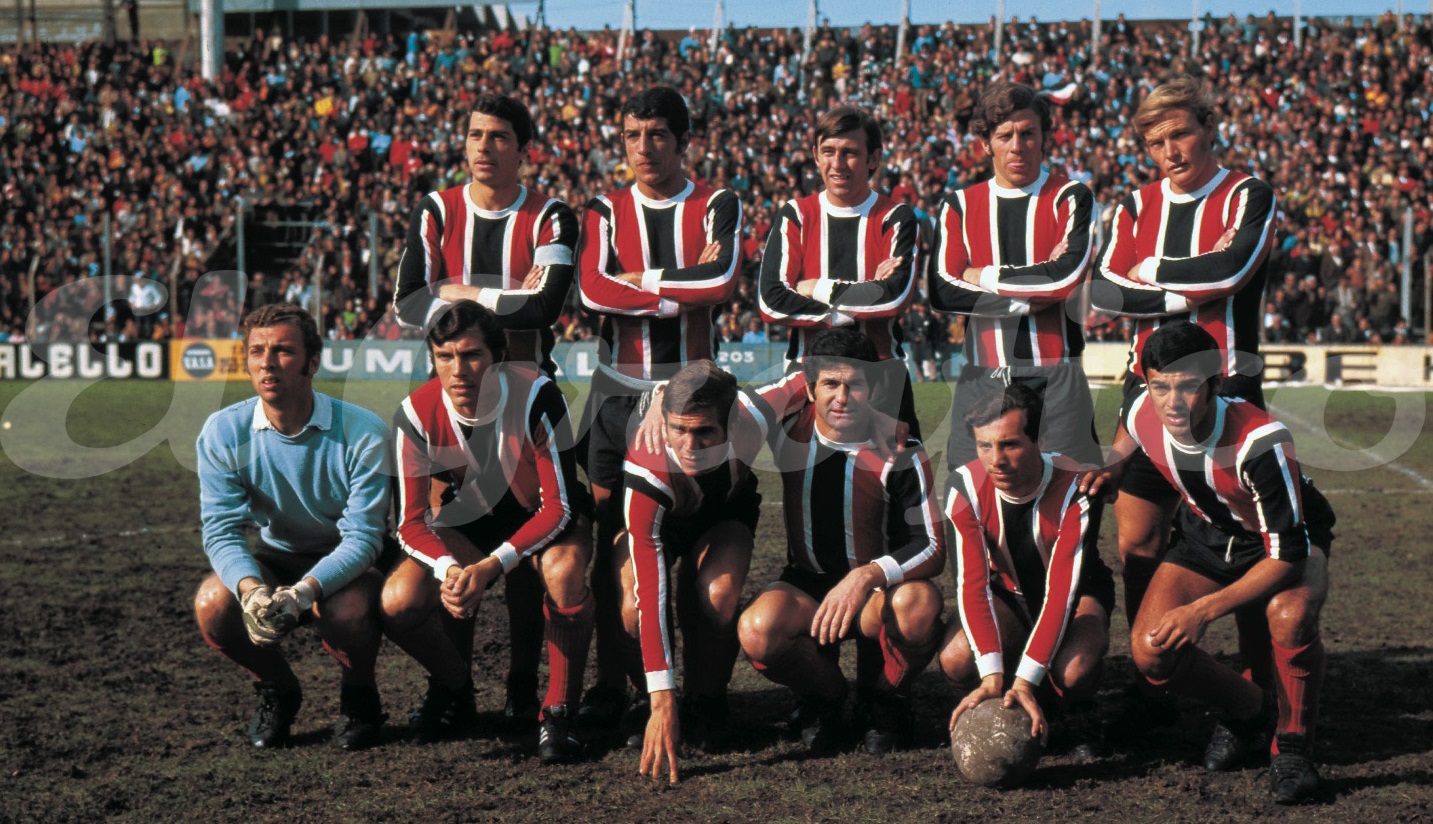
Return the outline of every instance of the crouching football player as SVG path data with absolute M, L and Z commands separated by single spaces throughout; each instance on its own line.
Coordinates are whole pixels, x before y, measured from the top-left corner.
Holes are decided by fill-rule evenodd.
M 374 673 L 380 641 L 377 602 L 383 574 L 374 566 L 380 559 L 389 494 L 387 430 L 382 420 L 368 411 L 313 391 L 312 380 L 319 367 L 322 340 L 313 319 L 299 307 L 269 304 L 249 314 L 242 327 L 246 368 L 257 396 L 225 408 L 209 417 L 197 441 L 203 547 L 215 571 L 202 582 L 195 599 L 196 617 L 205 642 L 254 676 L 260 704 L 246 732 L 251 745 L 269 749 L 285 742 L 302 701 L 302 688 L 276 642 L 300 623 L 312 619 L 325 646 L 341 668 L 340 717 L 333 740 L 343 750 L 359 750 L 377 743 L 383 718 Z M 259 526 L 257 542 L 251 547 L 244 530 Z
M 1182 497 L 1168 551 L 1156 572 L 1134 623 L 1130 642 L 1135 663 L 1150 684 L 1211 703 L 1223 714 L 1205 754 L 1205 766 L 1213 771 L 1238 768 L 1261 748 L 1272 726 L 1271 788 L 1277 803 L 1299 803 L 1315 796 L 1320 781 L 1313 760 L 1313 737 L 1325 664 L 1318 617 L 1328 591 L 1328 556 L 1335 517 L 1325 498 L 1301 475 L 1287 428 L 1250 402 L 1218 396 L 1222 360 L 1216 340 L 1200 327 L 1182 321 L 1160 326 L 1148 340 L 1140 357 L 1147 386 L 1125 407 L 1125 430 Z M 1222 664 L 1197 646 L 1210 622 L 1231 613 L 1236 617 L 1245 675 Z M 1091 491 L 1118 478 L 1121 463 L 1089 484 Z M 1274 690 L 1277 718 L 1271 718 L 1265 691 Z M 1122 461 L 1132 449 L 1117 449 L 1111 460 Z
M 1043 736 L 1048 728 L 1047 708 L 1067 710 L 1071 744 L 1078 755 L 1095 755 L 1098 742 L 1092 707 L 1108 645 L 1110 614 L 1114 605 L 1114 579 L 1096 549 L 1102 501 L 1091 500 L 1077 490 L 1077 472 L 1055 466 L 1054 455 L 1040 452 L 1037 440 L 1044 408 L 1039 394 L 1023 384 L 1013 384 L 972 403 L 963 420 L 978 457 L 950 474 L 946 511 L 955 528 L 957 611 L 960 622 L 949 627 L 940 657 L 941 670 L 954 685 L 978 685 L 957 704 L 949 722 L 953 734 L 957 718 L 986 699 L 1002 698 L 1007 707 L 1018 703 L 1032 718 L 1032 735 Z
M 901 744 L 909 731 L 909 687 L 934 655 L 942 634 L 942 597 L 931 579 L 945 566 L 946 545 L 929 463 L 919 441 L 908 438 L 894 454 L 878 435 L 870 388 L 879 356 L 871 340 L 858 330 L 841 328 L 816 335 L 804 359 L 802 371 L 786 379 L 805 382 L 804 395 L 794 405 L 771 400 L 770 390 L 764 390 L 772 451 L 782 475 L 788 563 L 780 578 L 769 585 L 740 617 L 740 646 L 765 677 L 795 690 L 802 700 L 793 722 L 808 750 L 829 751 L 841 741 L 841 718 L 848 687 L 837 660 L 842 640 L 857 640 L 857 712 L 866 751 L 881 754 Z
M 426 339 L 437 375 L 406 398 L 394 417 L 399 469 L 399 539 L 409 556 L 394 571 L 383 588 L 382 604 L 385 633 L 429 671 L 429 691 L 412 717 L 420 740 L 433 740 L 466 732 L 476 718 L 471 672 L 475 615 L 486 590 L 501 576 L 524 564 L 534 564 L 544 584 L 549 683 L 541 714 L 539 757 L 546 763 L 579 758 L 583 748 L 572 727 L 593 625 L 593 601 L 584 579 L 591 552 L 587 497 L 575 474 L 566 402 L 553 380 L 529 366 L 503 363 L 507 338 L 492 312 L 472 301 L 458 301 L 443 309 L 431 325 Z

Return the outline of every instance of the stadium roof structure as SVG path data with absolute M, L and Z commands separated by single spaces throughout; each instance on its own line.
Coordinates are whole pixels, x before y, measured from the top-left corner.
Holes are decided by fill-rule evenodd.
M 435 0 L 215 0 L 225 14 L 246 13 L 333 11 L 374 11 L 408 9 L 429 9 L 454 6 Z M 485 20 L 500 28 L 524 28 L 527 21 L 525 16 L 514 15 L 506 4 L 469 4 L 465 7 L 475 13 L 479 20 Z M 203 0 L 186 0 L 190 14 L 200 14 L 204 4 Z

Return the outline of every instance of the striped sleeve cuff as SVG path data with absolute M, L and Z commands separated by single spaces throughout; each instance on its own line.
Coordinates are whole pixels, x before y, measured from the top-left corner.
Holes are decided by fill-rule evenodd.
M 502 290 L 490 288 L 479 288 L 478 291 L 476 302 L 491 311 L 496 311 L 497 302 Z
M 681 311 L 681 306 L 678 302 L 664 298 L 659 299 L 657 316 L 661 318 L 669 318 L 678 316 Z
M 1003 674 L 1004 670 L 1002 654 L 998 651 L 994 651 L 980 656 L 976 661 L 977 670 L 979 675 L 982 679 L 987 676 L 993 674 Z
M 812 298 L 822 303 L 830 305 L 835 283 L 833 280 L 823 278 L 818 281 L 813 291 Z
M 662 269 L 648 269 L 643 271 L 643 274 L 640 287 L 643 292 L 653 294 L 658 294 L 660 289 L 660 284 L 662 273 Z
M 669 691 L 675 689 L 675 680 L 673 672 L 669 670 L 646 672 L 646 681 L 647 689 L 649 694 L 661 691 Z
M 1022 678 L 1033 686 L 1037 685 L 1044 679 L 1046 672 L 1046 668 L 1032 659 L 1028 656 L 1022 656 L 1022 660 L 1016 671 L 1016 677 Z
M 511 572 L 521 560 L 521 556 L 510 542 L 504 542 L 492 554 L 500 563 L 505 574 Z
M 1159 259 L 1155 257 L 1150 257 L 1142 260 L 1138 267 L 1136 280 L 1142 283 L 1149 284 L 1153 284 L 1156 282 Z
M 855 324 L 855 319 L 850 315 L 844 312 L 832 308 L 829 315 L 829 322 L 832 327 L 837 327 L 850 326 Z

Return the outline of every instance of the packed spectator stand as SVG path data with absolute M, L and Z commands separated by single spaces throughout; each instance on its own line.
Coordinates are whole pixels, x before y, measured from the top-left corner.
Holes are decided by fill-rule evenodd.
M 695 117 L 688 174 L 737 191 L 744 205 L 746 267 L 752 275 L 777 207 L 821 185 L 807 142 L 814 117 L 840 101 L 869 107 L 886 123 L 887 147 L 875 185 L 929 217 L 944 194 L 989 176 L 989 162 L 965 129 L 981 87 L 997 73 L 1051 92 L 1059 104 L 1049 166 L 1092 186 L 1106 224 L 1118 199 L 1154 174 L 1128 123 L 1143 93 L 1174 72 L 1206 76 L 1221 102 L 1220 162 L 1268 180 L 1278 193 L 1281 216 L 1262 322 L 1268 342 L 1410 343 L 1423 318 L 1401 318 L 1399 266 L 1412 257 L 1415 315 L 1421 314 L 1424 270 L 1433 242 L 1427 176 L 1433 151 L 1433 21 L 1426 17 L 1311 20 L 1297 49 L 1290 20 L 1267 17 L 1206 19 L 1194 57 L 1187 22 L 1107 22 L 1094 49 L 1090 22 L 1010 21 L 997 61 L 991 25 L 912 26 L 907 55 L 895 60 L 896 27 L 818 28 L 805 65 L 801 31 L 729 27 L 710 55 L 705 38 L 642 32 L 619 64 L 617 32 L 554 31 L 369 35 L 357 42 L 259 33 L 229 54 L 218 82 L 207 82 L 160 42 L 9 45 L 0 54 L 0 341 L 96 341 L 230 336 L 240 320 L 225 292 L 241 290 L 249 307 L 281 298 L 318 311 L 331 338 L 398 337 L 388 306 L 409 212 L 425 192 L 465 182 L 463 104 L 484 90 L 516 94 L 532 108 L 540 136 L 531 148 L 529 182 L 580 209 L 592 195 L 630 183 L 615 115 L 627 95 L 653 84 L 673 85 L 684 93 Z M 276 271 L 249 264 L 248 282 L 202 275 L 234 266 L 239 214 L 272 217 L 298 205 L 308 221 L 297 252 Z M 917 363 L 953 352 L 962 330 L 919 307 L 905 325 Z M 749 276 L 720 324 L 727 340 L 764 340 Z M 573 297 L 558 337 L 579 340 L 594 328 Z M 1094 316 L 1090 339 L 1123 339 L 1125 325 Z M 110 305 L 101 287 L 109 229 Z M 1411 207 L 1414 243 L 1405 244 L 1403 221 Z

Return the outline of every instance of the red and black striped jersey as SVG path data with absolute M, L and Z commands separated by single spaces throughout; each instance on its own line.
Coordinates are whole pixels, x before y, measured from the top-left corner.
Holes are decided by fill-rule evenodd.
M 904 450 L 889 455 L 872 441 L 841 443 L 826 438 L 816 429 L 816 406 L 806 398 L 804 373 L 797 371 L 762 389 L 742 392 L 741 410 L 755 419 L 765 436 L 783 483 L 783 514 L 786 529 L 788 564 L 816 574 L 844 574 L 859 566 L 874 562 L 885 574 L 887 587 L 906 580 L 933 578 L 944 568 L 947 550 L 933 473 L 921 442 L 908 438 Z
M 1032 628 L 1015 675 L 1035 685 L 1043 679 L 1074 614 L 1085 556 L 1096 551 L 1097 530 L 1091 530 L 1091 501 L 1077 491 L 1077 472 L 1054 467 L 1048 454 L 1043 456 L 1043 475 L 1039 487 L 1028 496 L 1016 500 L 997 489 L 978 459 L 952 471 L 947 492 L 946 512 L 955 529 L 957 608 L 981 677 L 1006 671 L 992 587 L 1000 587 L 1022 598 L 1031 611 Z
M 576 473 L 566 399 L 552 380 L 530 367 L 500 362 L 485 373 L 479 407 L 491 406 L 491 411 L 473 420 L 458 415 L 437 377 L 426 382 L 404 400 L 395 414 L 394 425 L 399 474 L 398 537 L 406 553 L 431 566 L 440 581 L 455 561 L 444 541 L 444 527 L 460 528 L 488 515 L 512 516 L 503 520 L 523 524 L 493 553 L 508 572 L 523 558 L 542 549 L 565 530 L 573 517 L 581 511 L 586 494 Z M 437 486 L 441 500 L 434 502 L 432 493 Z
M 670 199 L 658 201 L 643 196 L 634 185 L 593 199 L 586 209 L 580 256 L 580 291 L 585 308 L 604 315 L 601 331 L 600 369 L 627 385 L 645 389 L 695 360 L 715 358 L 717 347 L 715 316 L 718 306 L 730 300 L 735 291 L 740 260 L 741 206 L 733 192 L 689 181 L 684 189 Z M 704 264 L 698 262 L 703 250 L 712 242 L 721 245 L 716 260 Z M 616 274 L 643 272 L 640 286 L 617 279 Z
M 1215 338 L 1224 354 L 1227 373 L 1257 373 L 1262 294 L 1267 276 L 1267 260 L 1274 241 L 1275 195 L 1269 184 L 1243 173 L 1222 169 L 1198 192 L 1181 194 L 1171 191 L 1167 179 L 1148 185 L 1125 197 L 1116 210 L 1110 239 L 1103 253 L 1096 282 L 1091 291 L 1091 306 L 1100 311 L 1138 319 L 1129 359 L 1129 371 L 1142 378 L 1139 356 L 1148 337 L 1165 320 L 1184 319 L 1198 324 Z
M 478 302 L 495 312 L 507 333 L 508 361 L 537 363 L 551 375 L 556 367 L 550 358 L 555 339 L 551 328 L 559 316 L 573 279 L 578 231 L 577 217 L 564 202 L 544 197 L 523 186 L 515 203 L 499 212 L 481 209 L 472 200 L 465 185 L 426 195 L 412 213 L 406 244 L 400 260 L 394 302 L 397 320 L 405 327 L 421 329 L 445 302 L 437 298 L 438 287 L 447 281 L 480 288 Z M 523 283 L 534 266 L 545 267 L 545 275 L 537 288 L 523 289 Z
M 1036 181 L 1021 189 L 1006 189 L 991 180 L 960 190 L 944 199 L 936 225 L 928 291 L 933 309 L 969 315 L 964 354 L 971 365 L 987 368 L 1056 364 L 1081 355 L 1084 347 L 1083 326 L 1067 309 L 1066 301 L 1076 294 L 1093 269 L 1092 194 L 1084 185 L 1044 171 Z M 971 284 L 961 277 L 967 269 L 981 269 L 980 284 Z M 1065 248 L 1058 258 L 1053 254 L 1062 243 Z
M 1213 398 L 1215 419 L 1212 432 L 1204 443 L 1191 446 L 1176 441 L 1163 427 L 1147 390 L 1140 392 L 1128 406 L 1123 425 L 1164 477 L 1177 489 L 1191 512 L 1235 539 L 1261 540 L 1268 558 L 1290 561 L 1302 560 L 1309 555 L 1309 536 L 1302 499 L 1303 480 L 1295 457 L 1292 437 L 1287 428 L 1255 405 L 1241 399 L 1218 397 Z
M 669 624 L 671 596 L 669 591 L 667 546 L 687 543 L 701 536 L 692 534 L 698 523 L 709 523 L 738 497 L 755 493 L 756 480 L 746 463 L 738 459 L 733 449 L 727 461 L 712 470 L 692 477 L 683 472 L 668 447 L 654 453 L 641 441 L 631 443 L 624 466 L 624 518 L 630 542 L 641 649 L 649 692 L 674 689 L 672 634 Z
M 853 208 L 832 205 L 823 191 L 784 204 L 768 237 L 759 276 L 758 303 L 763 320 L 793 328 L 787 353 L 788 362 L 802 358 L 815 334 L 827 328 L 858 323 L 876 345 L 880 358 L 901 357 L 902 332 L 898 323 L 914 293 L 919 222 L 910 207 L 873 191 L 863 204 Z M 874 280 L 878 265 L 895 256 L 905 260 L 887 279 Z M 819 281 L 811 298 L 799 294 L 795 284 L 807 280 Z

